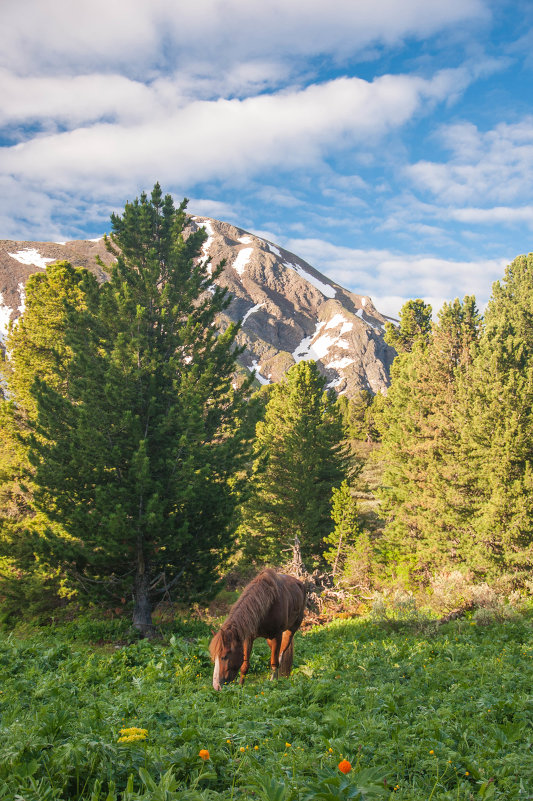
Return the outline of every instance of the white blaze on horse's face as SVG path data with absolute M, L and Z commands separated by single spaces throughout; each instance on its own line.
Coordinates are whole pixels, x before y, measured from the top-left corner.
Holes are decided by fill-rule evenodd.
M 215 659 L 215 663 L 213 677 L 213 686 L 216 691 L 221 690 L 221 686 L 219 678 L 220 674 L 220 664 L 219 659 L 217 656 Z
M 215 665 L 213 677 L 213 685 L 214 689 L 219 690 L 222 686 L 231 682 L 236 678 L 243 663 L 244 653 L 242 642 L 236 642 L 232 649 L 228 648 L 222 649 L 215 659 Z

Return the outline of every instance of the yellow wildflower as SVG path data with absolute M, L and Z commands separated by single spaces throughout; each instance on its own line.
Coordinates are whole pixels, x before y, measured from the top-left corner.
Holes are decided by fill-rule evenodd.
M 141 741 L 146 739 L 148 735 L 147 729 L 140 728 L 136 727 L 124 727 L 119 730 L 120 736 L 118 740 L 119 743 L 125 743 Z

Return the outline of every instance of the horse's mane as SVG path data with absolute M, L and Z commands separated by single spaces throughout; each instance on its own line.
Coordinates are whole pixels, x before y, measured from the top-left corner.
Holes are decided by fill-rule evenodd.
M 247 585 L 239 598 L 232 607 L 228 616 L 222 627 L 212 640 L 210 646 L 210 654 L 213 659 L 237 640 L 241 641 L 250 636 L 255 637 L 267 609 L 278 599 L 285 586 L 279 576 L 273 569 L 267 568 L 260 573 Z

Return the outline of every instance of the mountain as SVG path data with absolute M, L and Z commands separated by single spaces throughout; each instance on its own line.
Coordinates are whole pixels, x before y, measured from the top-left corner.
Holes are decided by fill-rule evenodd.
M 227 264 L 217 283 L 228 287 L 233 299 L 226 313 L 227 320 L 243 321 L 238 343 L 246 347 L 239 361 L 246 369 L 255 370 L 259 383 L 278 382 L 291 365 L 303 359 L 314 359 L 328 379 L 328 386 L 352 397 L 358 390 L 367 389 L 375 393 L 385 390 L 389 382 L 389 369 L 396 352 L 384 342 L 384 323 L 389 319 L 377 311 L 369 297 L 352 293 L 330 280 L 297 256 L 263 239 L 227 223 L 204 217 L 191 217 L 191 228 L 205 227 L 208 237 L 203 249 L 203 257 L 213 265 L 225 258 Z M 0 241 L 0 338 L 4 334 L 9 320 L 17 317 L 24 310 L 24 285 L 29 275 L 58 260 L 69 260 L 73 265 L 86 267 L 104 281 L 107 273 L 96 263 L 97 255 L 108 267 L 112 260 L 102 239 L 56 243 L 46 242 Z

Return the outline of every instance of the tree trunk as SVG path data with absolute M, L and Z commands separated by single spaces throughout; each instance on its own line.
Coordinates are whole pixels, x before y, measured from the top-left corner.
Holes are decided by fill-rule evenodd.
M 150 571 L 148 562 L 144 559 L 144 554 L 141 547 L 139 547 L 137 562 L 137 570 L 135 578 L 134 595 L 133 626 L 139 630 L 143 637 L 154 637 L 156 632 L 151 617 L 152 611 L 150 597 Z
M 335 577 L 336 572 L 338 565 L 339 560 L 341 551 L 343 536 L 342 531 L 339 535 L 339 541 L 337 550 L 334 562 L 332 569 L 332 576 Z

